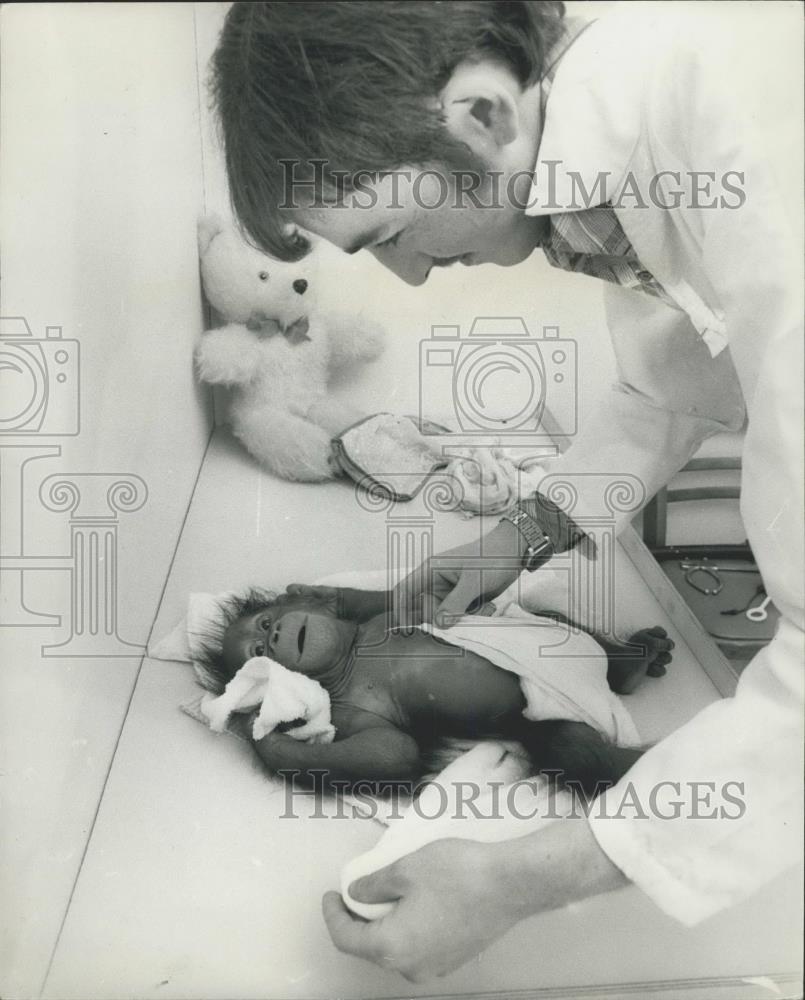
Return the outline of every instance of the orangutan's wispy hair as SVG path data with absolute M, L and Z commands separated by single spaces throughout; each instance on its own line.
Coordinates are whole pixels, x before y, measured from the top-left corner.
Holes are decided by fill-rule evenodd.
M 253 587 L 242 593 L 230 595 L 218 601 L 219 613 L 214 619 L 209 619 L 203 630 L 192 633 L 190 637 L 193 653 L 194 667 L 199 681 L 203 687 L 217 695 L 223 694 L 226 684 L 233 678 L 235 671 L 229 670 L 223 659 L 223 641 L 226 630 L 239 618 L 254 614 L 263 609 L 279 603 L 277 593 L 259 588 Z

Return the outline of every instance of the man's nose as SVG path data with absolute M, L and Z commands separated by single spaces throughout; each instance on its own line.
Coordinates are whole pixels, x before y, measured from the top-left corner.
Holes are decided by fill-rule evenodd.
M 301 295 L 305 292 L 308 286 L 308 283 L 306 279 L 295 279 L 292 286 L 294 291 Z
M 430 270 L 430 258 L 418 255 L 407 255 L 371 248 L 370 252 L 382 265 L 395 274 L 406 283 L 413 286 L 420 286 L 426 281 Z

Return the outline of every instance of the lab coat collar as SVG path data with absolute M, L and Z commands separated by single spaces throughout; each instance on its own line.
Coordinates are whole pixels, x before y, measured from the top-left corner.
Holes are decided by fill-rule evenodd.
M 576 35 L 560 58 L 552 83 L 544 85 L 543 127 L 526 215 L 537 216 L 584 210 L 616 199 L 625 182 L 627 166 L 639 135 L 640 117 L 639 83 L 641 52 L 638 39 L 637 54 L 626 52 L 619 18 L 607 17 L 600 21 L 568 23 L 568 29 Z

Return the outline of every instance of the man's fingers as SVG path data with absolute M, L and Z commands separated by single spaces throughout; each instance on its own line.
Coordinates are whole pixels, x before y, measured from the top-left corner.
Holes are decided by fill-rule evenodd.
M 399 629 L 407 629 L 417 624 L 422 620 L 417 601 L 415 606 L 407 600 L 407 595 L 400 592 L 395 592 L 395 597 L 392 606 L 392 625 Z
M 298 583 L 293 583 L 286 586 L 285 593 L 291 596 L 309 596 L 318 595 L 329 590 L 329 588 Z
M 444 599 L 436 610 L 434 618 L 436 624 L 443 628 L 449 628 L 481 594 L 481 584 L 480 575 L 475 572 L 470 573 L 464 572 L 460 577 L 455 587 Z
M 351 914 L 344 904 L 339 892 L 330 891 L 325 894 L 322 900 L 322 913 L 332 940 L 338 949 L 347 953 L 372 959 L 375 949 L 374 940 L 378 934 L 373 924 Z
M 401 875 L 397 864 L 393 863 L 373 873 L 358 878 L 349 885 L 348 890 L 350 896 L 358 902 L 369 903 L 391 902 L 400 899 L 404 892 L 407 882 Z
M 420 624 L 423 622 L 434 622 L 436 610 L 439 604 L 438 600 L 431 592 L 424 592 L 420 595 L 418 621 L 412 621 L 411 624 Z
M 424 577 L 424 567 L 428 564 L 424 564 L 411 573 L 394 588 L 392 607 L 393 624 L 398 627 L 406 627 L 414 624 L 419 610 L 420 596 L 423 590 L 422 581 Z

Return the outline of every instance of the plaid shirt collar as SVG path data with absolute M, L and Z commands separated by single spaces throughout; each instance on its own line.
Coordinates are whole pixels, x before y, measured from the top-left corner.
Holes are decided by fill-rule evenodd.
M 551 266 L 584 274 L 658 297 L 674 308 L 680 308 L 648 270 L 644 268 L 623 229 L 611 204 L 606 203 L 598 206 L 553 214 L 549 218 L 549 226 L 540 246 Z M 565 54 L 577 39 L 593 22 L 574 20 L 568 21 L 565 32 L 549 55 L 547 68 L 541 82 L 541 98 L 542 120 L 545 121 L 548 100 L 557 68 Z

